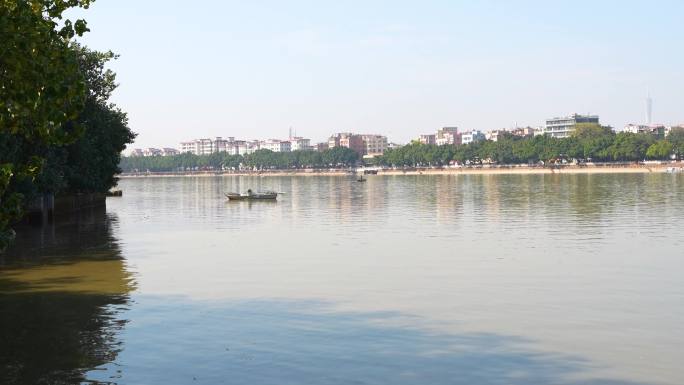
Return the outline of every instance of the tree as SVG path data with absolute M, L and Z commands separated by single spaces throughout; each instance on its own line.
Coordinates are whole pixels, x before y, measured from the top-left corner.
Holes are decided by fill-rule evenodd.
M 673 127 L 671 131 L 668 135 L 666 139 L 673 145 L 674 152 L 678 160 L 684 158 L 684 127 Z
M 67 190 L 73 192 L 105 192 L 116 185 L 115 175 L 120 172 L 119 166 L 121 155 L 127 144 L 132 143 L 135 135 L 128 126 L 127 115 L 113 104 L 109 103 L 109 98 L 117 86 L 115 82 L 115 74 L 110 70 L 105 68 L 106 63 L 117 57 L 111 52 L 97 52 L 75 45 L 74 50 L 78 53 L 80 67 L 85 76 L 87 94 L 85 107 L 76 120 L 77 124 L 83 128 L 84 132 L 76 141 L 65 148 L 67 154 L 64 168 Z
M 594 123 L 580 123 L 576 125 L 571 137 L 576 138 L 583 149 L 583 159 L 608 160 L 610 156 L 608 152 L 606 151 L 612 143 L 615 134 L 610 128 Z
M 669 158 L 673 151 L 673 144 L 665 140 L 661 140 L 654 143 L 647 149 L 646 156 L 650 159 L 658 159 L 663 160 Z
M 648 148 L 654 143 L 655 139 L 651 134 L 638 134 L 626 132 L 621 132 L 616 135 L 613 143 L 608 150 L 613 160 L 632 161 L 640 160 L 645 158 Z
M 87 8 L 91 0 L 0 0 L 0 134 L 9 135 L 19 141 L 25 140 L 33 143 L 38 147 L 48 144 L 61 144 L 71 142 L 80 132 L 78 125 L 66 123 L 75 119 L 83 107 L 85 99 L 85 81 L 76 56 L 69 46 L 70 39 L 87 31 L 85 20 L 63 20 L 61 29 L 57 24 L 67 9 L 75 7 Z M 8 225 L 20 215 L 23 196 L 15 190 L 15 184 L 27 178 L 34 178 L 43 161 L 31 152 L 24 152 L 11 159 L 0 154 L 0 250 L 4 249 L 14 235 Z

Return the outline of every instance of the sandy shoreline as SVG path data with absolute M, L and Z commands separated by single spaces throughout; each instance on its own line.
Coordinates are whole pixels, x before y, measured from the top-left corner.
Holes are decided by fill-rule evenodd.
M 514 166 L 449 168 L 393 169 L 379 170 L 377 175 L 506 175 L 545 174 L 587 174 L 664 173 L 668 167 L 684 167 L 684 163 L 671 163 L 669 164 L 649 164 L 645 165 L 627 164 L 587 165 L 582 166 L 570 165 L 565 166 L 545 167 Z M 117 176 L 121 178 L 173 177 L 199 177 L 222 176 L 348 176 L 356 173 L 350 170 L 308 170 L 276 170 L 253 172 L 215 171 L 165 172 L 133 173 L 124 173 Z

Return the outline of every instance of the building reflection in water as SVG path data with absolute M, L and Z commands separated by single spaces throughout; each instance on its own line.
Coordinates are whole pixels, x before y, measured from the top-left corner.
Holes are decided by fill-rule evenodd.
M 127 269 L 118 244 L 112 233 L 112 227 L 116 226 L 116 219 L 103 208 L 87 212 L 44 228 L 19 228 L 17 243 L 0 258 L 0 368 L 0 384 L 49 384 L 78 383 L 86 380 L 85 373 L 89 370 L 114 360 L 121 349 L 120 333 L 127 321 L 122 317 L 129 304 L 129 296 L 135 285 L 132 275 Z

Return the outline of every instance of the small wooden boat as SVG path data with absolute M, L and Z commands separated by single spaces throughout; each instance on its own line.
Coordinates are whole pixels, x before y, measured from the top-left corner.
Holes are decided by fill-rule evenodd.
M 249 201 L 256 200 L 268 200 L 273 201 L 277 199 L 278 192 L 252 192 L 250 189 L 246 194 L 234 193 L 225 193 L 225 196 L 230 200 L 245 200 Z

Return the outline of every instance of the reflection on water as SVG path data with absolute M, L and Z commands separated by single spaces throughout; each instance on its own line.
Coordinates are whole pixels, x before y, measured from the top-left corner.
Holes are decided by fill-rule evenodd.
M 1 259 L 0 272 L 0 379 L 1 384 L 75 384 L 85 379 L 85 372 L 92 368 L 114 360 L 121 349 L 119 335 L 125 323 L 119 316 L 129 303 L 128 295 L 134 285 L 110 231 L 115 218 L 105 216 L 104 210 L 96 210 L 43 229 L 20 229 L 18 243 Z
M 129 316 L 146 322 L 134 322 L 126 328 L 126 348 L 117 360 L 117 364 L 100 369 L 124 368 L 117 383 L 182 384 L 376 384 L 583 384 L 583 381 L 563 381 L 559 380 L 591 367 L 591 363 L 579 357 L 532 351 L 527 348 L 529 342 L 522 338 L 482 333 L 444 334 L 397 326 L 405 315 L 390 312 L 364 313 L 338 312 L 324 304 L 301 301 L 283 301 L 191 302 L 176 298 L 144 297 L 138 299 Z M 593 380 L 592 384 L 634 385 L 638 382 Z M 107 370 L 90 373 L 93 379 L 109 380 Z
M 125 197 L 109 199 L 107 212 L 47 230 L 27 232 L 9 256 L 0 260 L 0 327 L 0 383 L 77 383 L 82 380 L 120 384 L 156 383 L 359 384 L 680 384 L 684 374 L 680 364 L 684 335 L 684 287 L 681 283 L 684 205 L 684 176 L 662 175 L 371 176 L 366 183 L 356 183 L 353 177 L 231 177 L 135 179 L 120 182 Z M 283 191 L 278 202 L 227 202 L 222 193 L 249 189 Z

